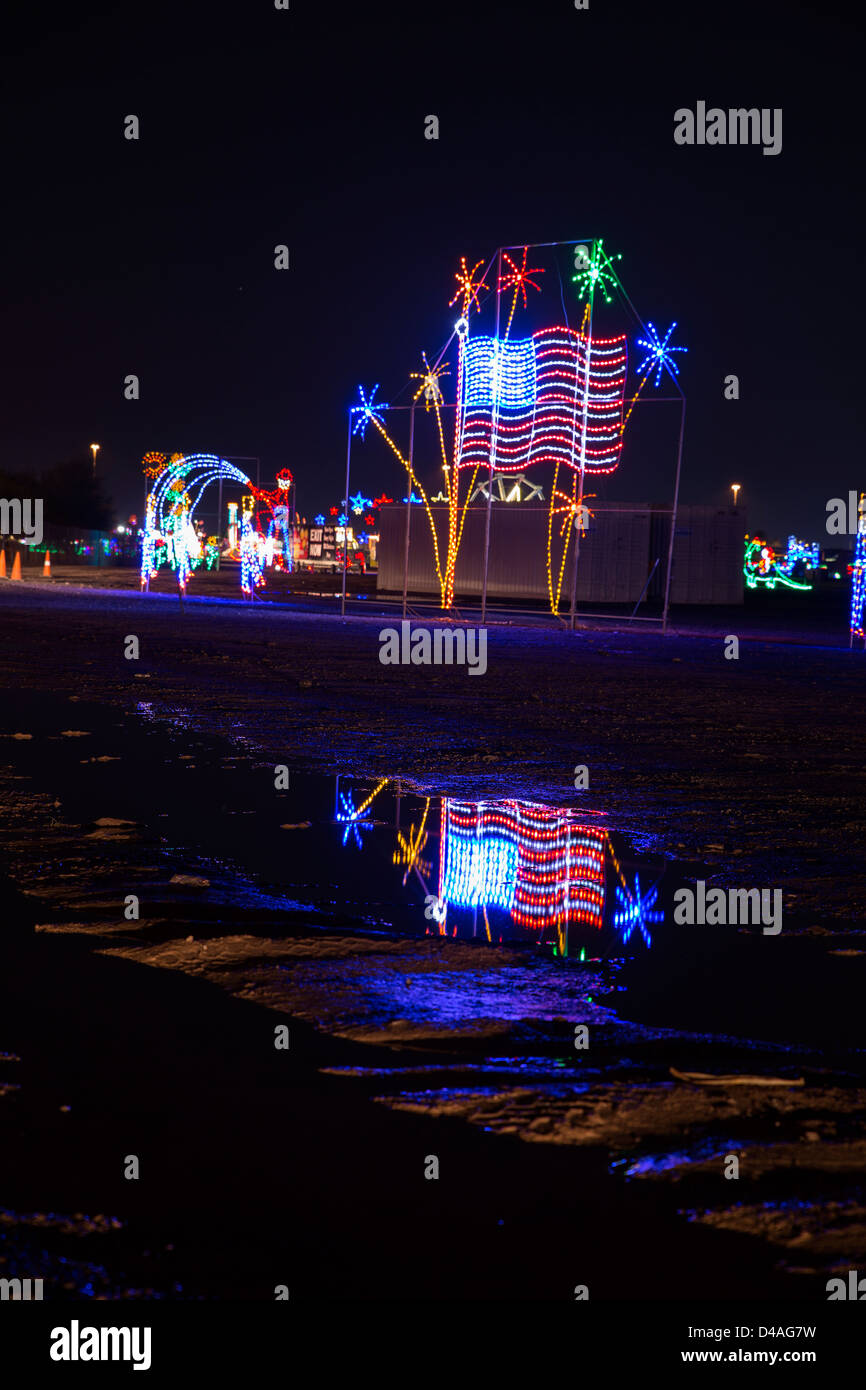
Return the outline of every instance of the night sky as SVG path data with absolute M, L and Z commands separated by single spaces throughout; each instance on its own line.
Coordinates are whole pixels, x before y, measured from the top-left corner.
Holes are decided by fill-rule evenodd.
M 659 327 L 675 319 L 688 404 L 682 495 L 685 501 L 722 502 L 740 481 L 751 526 L 824 540 L 825 502 L 866 484 L 857 414 L 862 360 L 861 222 L 859 216 L 862 33 L 840 5 L 621 3 L 593 0 L 585 13 L 566 0 L 520 4 L 345 5 L 299 0 L 279 12 L 270 0 L 227 4 L 14 6 L 7 33 L 3 84 L 5 332 L 0 464 L 9 471 L 43 468 L 102 444 L 98 466 L 121 517 L 142 507 L 141 455 L 150 449 L 260 456 L 263 482 L 287 464 L 297 476 L 299 509 L 309 516 L 339 501 L 345 462 L 346 412 L 361 381 L 395 401 L 424 349 L 436 355 L 455 321 L 448 305 L 460 256 L 486 259 L 499 245 L 603 235 L 635 306 Z M 678 147 L 673 141 L 674 111 L 702 99 L 710 106 L 783 108 L 783 149 L 775 158 L 754 147 Z M 381 442 L 370 439 L 353 454 L 353 488 L 404 495 L 402 476 Z M 630 440 L 617 479 L 618 496 L 640 501 L 666 494 L 653 467 Z M 141 400 L 122 397 L 127 373 L 141 377 Z M 274 270 L 274 246 L 290 246 L 290 270 Z M 141 139 L 124 140 L 124 116 L 140 117 Z M 741 400 L 723 399 L 728 373 L 739 375 Z M 440 140 L 424 139 L 424 117 L 439 116 Z

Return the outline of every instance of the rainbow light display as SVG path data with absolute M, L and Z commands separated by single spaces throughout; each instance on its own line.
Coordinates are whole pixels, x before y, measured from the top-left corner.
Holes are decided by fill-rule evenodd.
M 551 929 L 562 939 L 569 924 L 580 923 L 601 929 L 605 890 L 604 860 L 607 830 L 584 823 L 571 809 L 550 807 L 526 801 L 466 802 L 442 799 L 442 847 L 439 898 L 453 907 L 498 907 L 509 912 L 515 924 L 543 935 Z

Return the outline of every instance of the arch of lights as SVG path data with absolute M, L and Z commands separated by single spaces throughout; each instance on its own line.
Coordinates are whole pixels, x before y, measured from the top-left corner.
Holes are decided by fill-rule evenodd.
M 173 455 L 169 461 L 162 454 L 150 453 L 143 460 L 145 473 L 155 481 L 147 499 L 141 561 L 141 583 L 144 588 L 158 571 L 157 548 L 164 547 L 166 560 L 176 575 L 179 588 L 185 590 L 194 566 L 202 559 L 202 545 L 194 526 L 195 510 L 209 484 L 222 480 L 241 484 L 247 491 L 242 508 L 239 539 L 242 592 L 250 594 L 263 583 L 263 570 L 254 522 L 254 505 L 256 490 L 246 474 L 226 460 L 211 454 Z

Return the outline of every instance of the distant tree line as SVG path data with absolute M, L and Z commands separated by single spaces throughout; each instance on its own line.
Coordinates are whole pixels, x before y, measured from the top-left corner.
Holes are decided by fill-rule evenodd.
M 93 474 L 92 461 L 89 457 L 52 465 L 38 472 L 16 473 L 0 466 L 0 498 L 42 498 L 44 504 L 43 515 L 46 524 L 77 526 L 88 529 L 109 530 L 114 526 L 114 508 L 112 500 L 103 490 L 101 483 Z

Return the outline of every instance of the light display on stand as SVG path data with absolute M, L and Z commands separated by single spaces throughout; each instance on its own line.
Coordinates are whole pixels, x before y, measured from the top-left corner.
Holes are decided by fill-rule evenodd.
M 851 565 L 852 587 L 850 618 L 850 640 L 852 645 L 855 637 L 866 641 L 864 630 L 864 605 L 866 605 L 866 493 L 861 493 L 858 505 L 858 527 L 856 536 L 853 560 Z
M 435 412 L 444 486 L 433 500 L 447 505 L 447 538 L 441 535 L 428 493 L 420 482 L 410 446 L 408 457 L 396 443 L 386 423 L 389 407 L 376 400 L 378 385 L 369 392 L 359 386 L 360 404 L 353 407 L 355 435 L 363 439 L 371 422 L 406 471 L 410 497 L 417 495 L 425 509 L 431 537 L 433 567 L 445 610 L 454 606 L 457 559 L 470 503 L 478 494 L 478 481 L 492 478 L 552 467 L 547 535 L 547 575 L 551 612 L 559 613 L 568 550 L 576 554 L 587 520 L 584 486 L 586 475 L 611 475 L 621 460 L 625 426 L 651 374 L 657 388 L 666 372 L 675 383 L 679 369 L 674 355 L 688 349 L 670 344 L 675 322 L 662 339 L 650 323 L 636 343 L 647 351 L 637 374 L 642 378 L 626 403 L 628 349 L 626 333 L 599 334 L 592 318 L 596 291 L 605 305 L 614 305 L 615 295 L 633 313 L 610 256 L 599 239 L 574 248 L 576 274 L 572 277 L 584 302 L 579 325 L 553 324 L 521 337 L 511 337 L 516 311 L 529 308 L 529 289 L 541 294 L 545 267 L 528 263 L 530 247 L 501 249 L 495 291 L 489 290 L 487 278 L 493 262 L 477 261 L 471 270 L 463 256 L 450 306 L 460 305 L 450 340 L 432 364 L 422 352 L 423 371 L 410 373 L 418 385 L 412 406 L 423 397 L 426 412 Z M 442 417 L 446 404 L 442 381 L 451 372 L 444 356 L 456 341 L 454 440 L 449 457 Z M 495 333 L 474 334 L 473 325 L 494 293 L 497 304 Z M 507 315 L 499 306 L 500 297 L 511 294 Z

